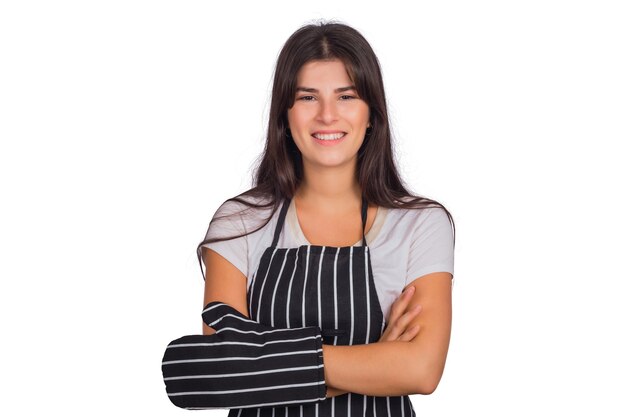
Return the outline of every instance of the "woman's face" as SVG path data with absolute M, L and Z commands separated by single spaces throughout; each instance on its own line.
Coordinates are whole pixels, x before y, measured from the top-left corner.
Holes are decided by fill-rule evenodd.
M 294 105 L 288 111 L 288 122 L 294 142 L 302 154 L 304 164 L 329 167 L 355 163 L 358 150 L 363 142 L 366 129 L 369 125 L 369 106 L 358 95 L 342 61 L 335 60 L 331 61 L 311 61 L 302 66 L 298 72 L 296 93 Z

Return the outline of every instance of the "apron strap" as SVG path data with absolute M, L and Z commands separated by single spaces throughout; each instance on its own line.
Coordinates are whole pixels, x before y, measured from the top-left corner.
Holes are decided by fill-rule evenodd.
M 368 203 L 367 202 L 364 196 L 362 196 L 362 211 L 361 215 L 362 219 L 362 245 L 360 246 L 366 246 L 365 231 L 367 216 Z
M 279 217 L 275 230 L 273 240 L 271 247 L 276 247 L 278 240 L 280 232 L 284 223 L 284 220 L 286 216 L 287 211 L 288 207 L 289 209 L 290 199 L 288 198 L 284 200 Z

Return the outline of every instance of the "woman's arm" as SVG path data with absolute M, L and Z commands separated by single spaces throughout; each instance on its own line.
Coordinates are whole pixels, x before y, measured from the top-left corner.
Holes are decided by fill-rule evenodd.
M 411 342 L 393 341 L 350 346 L 323 345 L 326 383 L 330 391 L 351 392 L 375 396 L 389 396 L 419 394 L 430 394 L 435 390 L 442 376 L 449 344 L 451 327 L 451 274 L 447 272 L 435 272 L 416 279 L 411 283 L 415 288 L 415 293 L 409 302 L 409 310 L 418 304 L 422 306 L 422 311 L 408 326 L 420 325 L 420 333 Z
M 213 301 L 221 301 L 230 305 L 244 315 L 249 318 L 249 314 L 247 306 L 247 278 L 242 272 L 226 259 L 216 252 L 210 249 L 202 248 L 203 252 L 203 257 L 206 270 L 205 275 L 204 299 L 202 307 Z M 214 334 L 215 330 L 208 326 L 203 321 L 203 335 L 210 335 Z

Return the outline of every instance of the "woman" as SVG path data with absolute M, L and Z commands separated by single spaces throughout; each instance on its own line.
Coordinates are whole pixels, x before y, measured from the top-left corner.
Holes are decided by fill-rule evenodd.
M 205 240 L 197 246 L 206 267 L 204 305 L 230 305 L 240 315 L 272 328 L 318 327 L 324 340 L 321 351 L 325 397 L 307 403 L 233 409 L 228 416 L 266 415 L 415 416 L 408 394 L 432 394 L 442 375 L 450 337 L 454 237 L 452 217 L 442 205 L 424 197 L 411 195 L 404 187 L 394 164 L 384 90 L 378 61 L 368 42 L 353 28 L 336 22 L 301 27 L 288 39 L 279 56 L 275 72 L 266 146 L 255 176 L 255 187 L 221 204 L 211 222 Z M 213 335 L 215 330 L 205 323 L 219 323 L 205 319 L 203 335 Z

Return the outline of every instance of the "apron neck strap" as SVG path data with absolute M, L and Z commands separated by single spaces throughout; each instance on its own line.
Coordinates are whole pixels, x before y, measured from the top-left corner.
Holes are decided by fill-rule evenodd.
M 361 215 L 362 219 L 362 245 L 360 246 L 366 246 L 365 231 L 366 224 L 367 218 L 367 214 L 368 204 L 364 196 L 362 196 L 362 211 Z
M 279 235 L 285 220 L 286 214 L 290 204 L 291 199 L 287 198 L 286 198 L 283 203 L 281 210 L 275 230 L 273 240 L 271 247 L 276 247 L 276 246 L 278 242 Z

